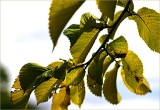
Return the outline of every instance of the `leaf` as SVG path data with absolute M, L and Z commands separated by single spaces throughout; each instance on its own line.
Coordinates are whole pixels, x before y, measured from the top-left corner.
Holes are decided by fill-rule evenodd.
M 96 0 L 98 7 L 101 12 L 103 17 L 106 18 L 107 17 L 111 19 L 112 20 L 113 20 L 115 11 L 116 5 L 117 0 L 112 0 L 114 1 L 108 0 Z
M 103 51 L 100 52 L 97 54 L 89 65 L 88 68 L 88 72 L 89 76 L 97 82 L 97 83 L 102 84 L 103 80 L 102 71 L 103 73 L 103 64 L 104 60 L 107 55 L 106 56 L 106 52 L 101 52 Z
M 149 85 L 145 78 L 143 76 L 143 67 L 141 61 L 136 54 L 131 51 L 129 51 L 125 58 L 122 58 L 123 69 L 124 71 L 125 72 L 121 71 L 122 78 L 123 80 L 125 85 L 126 85 L 128 89 L 137 94 L 142 95 L 147 93 L 151 91 L 149 87 Z
M 69 62 L 66 61 L 62 62 L 54 62 L 47 66 L 47 68 L 52 69 L 54 74 L 53 76 L 57 79 L 59 79 L 64 80 L 66 73 L 66 71 L 68 63 Z
M 12 88 L 19 89 L 21 89 L 20 81 L 19 80 L 19 75 L 15 80 L 13 86 L 12 84 Z
M 109 56 L 105 58 L 103 64 L 103 69 L 102 73 L 104 76 L 104 74 L 110 65 L 114 60 Z
M 48 69 L 53 70 L 57 69 L 59 67 L 64 63 L 62 62 L 53 62 L 47 66 Z
M 15 81 L 12 87 L 12 88 L 16 89 L 13 91 L 12 90 L 10 94 L 11 100 L 11 102 L 14 104 L 15 108 L 20 109 L 27 109 L 28 102 L 30 95 L 33 90 L 33 88 L 28 89 L 24 92 L 21 87 L 20 85 L 19 76 L 18 76 Z
M 103 43 L 107 37 L 108 35 L 109 34 L 106 34 L 102 35 L 99 39 L 99 41 L 102 45 Z
M 51 95 L 53 90 L 54 90 L 54 86 L 56 85 L 58 80 L 53 77 L 48 80 L 42 83 L 36 88 L 34 92 L 35 92 L 36 99 L 37 101 L 37 105 L 40 103 L 48 101 L 48 99 L 49 99 Z
M 102 88 L 102 84 L 100 84 L 94 79 L 92 79 L 88 74 L 87 76 L 87 85 L 89 89 L 93 94 L 97 96 L 101 96 Z
M 70 91 L 70 97 L 72 102 L 80 107 L 83 102 L 83 101 L 85 97 L 85 90 L 84 81 L 82 80 L 80 84 L 79 82 L 79 84 L 75 86 L 71 86 Z
M 81 29 L 80 31 L 80 26 L 77 24 L 73 24 L 67 28 L 63 33 L 65 35 L 69 38 L 71 45 L 70 47 L 72 47 L 76 42 L 82 33 Z
M 110 103 L 114 104 L 118 104 L 120 102 L 121 98 L 120 94 L 118 92 L 116 82 L 118 69 L 119 67 L 120 66 L 116 63 L 113 69 L 112 69 L 108 72 L 105 74 L 105 80 L 103 86 L 103 93 L 105 97 Z
M 51 110 L 67 110 L 67 109 L 70 104 L 70 89 L 68 87 L 65 87 L 61 88 L 59 93 L 55 93 L 53 97 L 52 103 Z
M 19 75 L 19 79 L 22 89 L 25 91 L 29 88 L 37 77 L 46 71 L 47 71 L 47 68 L 41 66 L 35 63 L 28 63 L 24 65 L 20 70 Z
M 58 67 L 55 71 L 54 77 L 58 79 L 64 80 L 66 75 L 67 68 L 68 62 L 65 61 L 62 65 Z
M 93 45 L 100 31 L 99 29 L 93 29 L 92 31 L 88 32 L 83 32 L 82 34 L 77 41 L 72 47 L 70 50 L 74 60 L 75 65 L 76 64 L 84 62 L 85 59 Z
M 116 56 L 125 57 L 126 53 L 127 55 L 128 49 L 128 44 L 126 40 L 123 36 L 121 36 L 119 37 L 110 43 L 109 44 L 110 48 L 111 46 L 112 52 L 113 50 Z
M 86 13 L 81 16 L 80 25 L 80 29 L 83 31 L 87 31 L 91 30 L 96 27 L 96 20 L 98 20 L 98 18 L 97 17 L 92 15 L 93 14 L 87 13 Z
M 122 22 L 123 20 L 129 16 L 130 16 L 130 13 L 129 12 L 125 12 L 125 13 L 121 19 L 119 23 L 118 21 L 118 25 L 117 23 L 116 25 L 113 32 L 112 33 L 110 37 L 112 39 L 113 39 L 117 30 L 119 26 Z M 113 20 L 109 20 L 108 25 L 108 26 L 112 26 L 115 25 L 116 22 L 120 16 L 122 12 L 123 11 L 119 11 L 114 15 L 114 19 Z M 112 32 L 111 31 L 111 28 L 108 28 L 108 33 Z
M 118 6 L 125 7 L 129 0 L 118 0 L 117 3 Z M 131 3 L 129 7 L 129 11 L 133 11 L 134 9 L 134 5 L 132 0 Z
M 140 79 L 138 79 L 138 77 L 137 78 L 135 77 L 137 80 L 138 82 L 138 80 L 140 81 L 141 79 L 141 83 L 139 84 L 137 84 L 137 86 L 136 90 L 129 85 L 127 81 L 126 83 L 126 77 L 123 69 L 121 69 L 121 75 L 124 83 L 128 89 L 134 93 L 138 94 L 139 95 L 144 95 L 149 92 L 151 92 L 149 85 L 147 81 L 144 77 Z M 134 79 L 133 77 L 132 79 Z
M 135 21 L 137 24 L 139 34 L 142 39 L 143 39 L 150 49 L 156 52 L 160 53 L 160 28 L 157 26 L 160 26 L 160 13 L 157 12 L 152 9 L 146 8 L 145 7 L 140 9 L 139 9 L 137 13 L 137 15 L 134 15 L 130 17 L 130 19 Z
M 49 27 L 50 35 L 54 46 L 53 50 L 54 49 L 56 45 L 60 35 L 63 29 L 72 16 L 75 12 L 84 2 L 85 1 L 75 0 L 52 0 L 52 3 L 50 8 L 49 19 Z
M 74 69 L 70 71 L 70 72 L 66 74 L 66 79 L 65 77 L 66 83 L 66 85 L 76 85 L 80 83 L 83 79 L 85 74 L 85 69 L 83 67 L 79 67 L 79 68 Z

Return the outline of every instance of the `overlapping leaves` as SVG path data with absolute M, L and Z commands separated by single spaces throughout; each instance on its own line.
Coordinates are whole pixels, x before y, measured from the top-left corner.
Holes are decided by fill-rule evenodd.
M 69 20 L 75 12 L 84 2 L 85 1 L 77 0 L 52 0 L 52 3 L 50 8 L 49 19 L 49 26 L 50 34 L 54 47 L 54 49 L 56 45 L 59 37 L 63 29 Z

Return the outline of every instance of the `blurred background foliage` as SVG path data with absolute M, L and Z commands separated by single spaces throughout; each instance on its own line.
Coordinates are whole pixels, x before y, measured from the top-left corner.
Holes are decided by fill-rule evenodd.
M 6 68 L 0 63 L 0 110 L 9 109 L 17 109 L 12 104 L 10 100 L 10 96 L 9 83 L 9 73 L 8 73 Z M 33 106 L 35 105 L 29 104 L 28 107 L 28 109 L 37 109 L 37 107 Z

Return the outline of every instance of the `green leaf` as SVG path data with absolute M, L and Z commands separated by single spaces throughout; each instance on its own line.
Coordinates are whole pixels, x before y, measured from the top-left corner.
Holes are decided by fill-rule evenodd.
M 58 79 L 64 80 L 66 75 L 66 70 L 67 72 L 66 68 L 67 69 L 68 62 L 64 62 L 61 66 L 58 67 L 55 71 L 54 77 Z
M 80 84 L 79 82 L 79 84 L 75 86 L 71 86 L 70 91 L 70 97 L 72 102 L 80 107 L 83 102 L 83 101 L 85 97 L 85 90 L 84 81 L 82 80 Z
M 103 17 L 104 17 L 105 20 L 107 16 L 109 18 L 112 20 L 113 20 L 115 11 L 116 5 L 117 0 L 112 0 L 114 1 L 110 0 L 96 0 L 98 7 L 101 12 Z
M 118 0 L 117 3 L 118 6 L 125 7 L 129 0 Z M 133 11 L 134 10 L 134 6 L 133 1 L 132 1 L 129 7 L 129 11 Z
M 65 61 L 63 62 L 54 62 L 47 66 L 47 68 L 49 68 L 53 70 L 54 75 L 53 76 L 57 79 L 59 79 L 64 80 L 66 73 L 66 71 L 68 63 L 69 62 Z
M 130 16 L 130 13 L 128 12 L 126 12 L 123 16 L 118 24 L 116 24 L 115 28 L 110 37 L 112 39 L 113 39 L 117 30 L 119 26 L 122 22 L 123 20 L 129 16 Z M 113 26 L 119 17 L 121 15 L 122 11 L 118 11 L 114 16 L 114 19 L 113 20 L 109 20 L 108 25 L 109 26 Z M 111 29 L 112 28 L 108 28 L 108 33 L 110 33 Z
M 19 75 L 15 80 L 13 86 L 12 84 L 12 88 L 19 89 L 21 89 L 20 81 L 19 80 Z
M 50 35 L 54 46 L 53 50 L 54 49 L 56 45 L 60 35 L 63 29 L 72 16 L 75 12 L 84 2 L 85 1 L 77 0 L 52 0 L 52 3 L 50 8 L 49 19 L 49 27 Z
M 144 95 L 149 92 L 151 92 L 150 87 L 147 81 L 144 77 L 142 78 L 143 77 L 140 78 L 136 77 L 132 78 L 133 81 L 135 81 L 134 78 L 136 78 L 136 82 L 137 80 L 139 83 L 138 85 L 137 83 L 137 88 L 135 89 L 130 86 L 126 80 L 126 72 L 125 74 L 123 69 L 121 69 L 121 75 L 124 83 L 128 89 L 134 93 L 138 94 L 139 95 Z M 141 82 L 139 82 L 140 80 Z
M 87 85 L 89 89 L 93 94 L 97 96 L 101 96 L 102 88 L 102 84 L 100 84 L 94 79 L 92 79 L 88 74 L 87 76 Z
M 102 73 L 104 76 L 104 74 L 110 65 L 114 60 L 109 56 L 105 58 L 103 64 L 103 69 Z
M 93 45 L 100 31 L 99 29 L 94 29 L 91 31 L 87 32 L 83 32 L 82 34 L 77 41 L 72 47 L 70 50 L 74 60 L 75 65 L 76 64 L 84 62 L 85 59 Z
M 80 29 L 83 31 L 87 31 L 91 30 L 96 27 L 96 20 L 98 20 L 98 18 L 97 17 L 92 15 L 93 14 L 87 13 L 86 13 L 81 16 L 80 25 Z
M 81 29 L 80 31 L 80 26 L 77 24 L 73 24 L 67 28 L 63 33 L 65 35 L 69 38 L 71 45 L 70 47 L 72 47 L 76 42 L 82 33 Z
M 112 69 L 108 72 L 105 74 L 105 80 L 103 86 L 103 93 L 105 97 L 110 103 L 114 104 L 118 104 L 120 102 L 121 98 L 120 94 L 118 92 L 116 82 L 118 69 L 119 67 L 120 66 L 116 63 L 113 69 Z
M 109 34 L 106 34 L 102 35 L 99 39 L 99 41 L 102 45 L 103 43 L 107 37 L 108 35 Z
M 57 80 L 59 79 L 56 79 L 53 77 L 48 80 L 42 83 L 36 88 L 34 92 L 35 92 L 36 100 L 37 100 L 37 104 L 48 101 L 48 100 L 51 96 L 53 89 L 54 91 L 54 87 L 57 83 Z
M 47 68 L 41 66 L 35 63 L 28 63 L 26 64 L 20 69 L 19 78 L 20 83 L 23 90 L 26 91 L 32 84 L 37 77 L 46 71 L 47 71 Z
M 66 74 L 66 79 L 65 77 L 66 83 L 66 85 L 76 85 L 80 83 L 83 79 L 85 74 L 85 69 L 83 67 L 79 67 L 79 68 L 74 69 L 70 71 L 70 72 Z
M 62 62 L 53 62 L 47 66 L 48 69 L 53 70 L 57 69 L 59 67 L 64 63 Z
M 150 92 L 149 85 L 148 83 L 143 76 L 143 67 L 141 61 L 137 55 L 131 51 L 129 51 L 125 58 L 122 58 L 122 61 L 124 73 L 123 74 L 123 70 L 121 73 L 123 80 L 125 84 L 128 88 L 129 89 L 133 92 L 137 94 L 142 95 L 147 93 Z
M 12 87 L 13 88 L 16 90 L 12 91 L 11 91 L 10 95 L 12 103 L 14 104 L 15 108 L 20 109 L 27 109 L 28 102 L 30 95 L 33 90 L 33 88 L 28 89 L 24 92 L 21 87 L 20 84 L 19 77 L 17 77 Z
M 103 74 L 102 76 L 103 68 L 103 63 L 105 59 L 106 55 L 107 57 L 106 52 L 101 52 L 103 51 L 99 52 L 89 65 L 88 68 L 88 75 L 97 82 L 97 83 L 102 84 L 103 80 Z
M 51 110 L 67 110 L 69 105 L 70 105 L 70 89 L 68 87 L 64 87 L 60 89 L 59 93 L 55 93 L 53 97 L 52 103 Z
M 152 9 L 146 8 L 142 8 L 138 10 L 137 15 L 134 15 L 130 17 L 130 19 L 135 21 L 137 24 L 139 34 L 142 39 L 143 39 L 150 49 L 159 53 L 160 53 L 160 29 L 157 27 L 160 26 L 160 13 L 159 13 Z
M 89 88 L 91 92 L 97 96 L 101 96 L 101 93 L 103 81 L 103 73 L 102 73 L 103 71 L 104 61 L 107 55 L 106 56 L 106 52 L 102 51 L 100 51 L 94 58 L 90 64 L 89 65 L 88 69 L 87 82 Z
M 121 36 L 119 37 L 110 43 L 109 44 L 110 48 L 111 46 L 112 51 L 114 51 L 115 55 L 119 56 L 118 55 L 121 57 L 122 56 L 123 57 L 127 54 L 128 50 L 128 44 L 126 40 L 123 36 Z

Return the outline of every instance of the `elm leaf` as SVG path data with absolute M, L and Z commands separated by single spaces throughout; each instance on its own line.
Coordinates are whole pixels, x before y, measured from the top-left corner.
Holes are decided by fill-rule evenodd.
M 52 0 L 51 7 L 50 5 L 49 21 L 49 27 L 50 35 L 54 46 L 53 50 L 54 49 L 56 45 L 60 35 L 65 26 L 70 19 L 76 11 L 84 2 L 85 1 L 77 0 Z
M 138 31 L 140 36 L 148 46 L 150 49 L 156 52 L 160 53 L 160 13 L 156 12 L 155 10 L 143 7 L 144 8 L 139 9 L 137 13 L 137 15 L 132 15 L 130 18 L 130 19 L 135 21 L 137 25 Z

